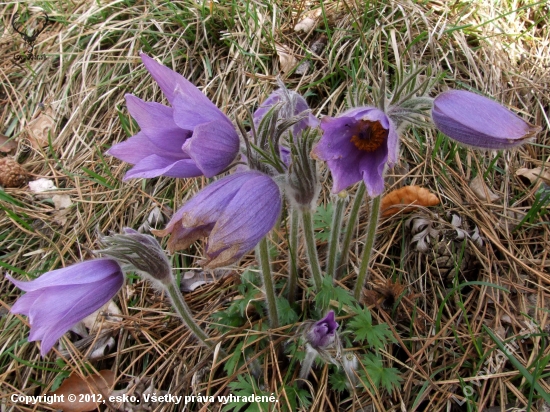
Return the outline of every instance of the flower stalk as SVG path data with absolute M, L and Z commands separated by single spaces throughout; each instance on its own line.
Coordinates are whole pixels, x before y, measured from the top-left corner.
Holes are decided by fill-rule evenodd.
M 317 252 L 316 243 L 314 233 L 313 216 L 310 210 L 301 210 L 303 230 L 309 264 L 311 271 L 316 291 L 321 289 L 322 282 L 321 269 Z
M 289 269 L 288 296 L 289 305 L 292 305 L 295 301 L 298 273 L 298 246 L 299 218 L 299 214 L 297 210 L 293 208 L 290 217 L 290 225 L 289 248 L 290 253 L 289 260 Z
M 371 203 L 370 215 L 365 243 L 363 251 L 361 264 L 357 278 L 356 285 L 354 291 L 354 296 L 357 301 L 360 301 L 361 294 L 362 290 L 368 279 L 367 273 L 370 265 L 369 264 L 375 239 L 380 209 L 381 195 L 374 197 Z
M 327 259 L 326 274 L 334 278 L 336 274 L 336 264 L 338 260 L 338 248 L 344 207 L 346 203 L 347 195 L 347 191 L 343 191 L 338 194 L 338 196 L 333 214 L 333 217 L 331 227 L 331 235 L 329 241 L 329 251 Z
M 170 297 L 174 308 L 183 322 L 195 336 L 199 340 L 207 347 L 210 349 L 214 348 L 214 344 L 208 340 L 210 338 L 194 320 L 190 310 L 185 301 L 179 289 L 174 282 L 169 285 L 166 285 L 165 288 Z
M 271 328 L 279 328 L 279 320 L 277 306 L 277 300 L 273 281 L 267 241 L 265 236 L 259 243 L 256 249 L 256 257 L 260 264 L 260 271 L 265 291 L 268 314 Z
M 359 214 L 360 209 L 363 203 L 363 199 L 366 191 L 366 187 L 364 182 L 360 182 L 358 187 L 356 193 L 345 231 L 344 238 L 342 244 L 341 252 L 338 267 L 339 269 L 338 274 L 344 268 L 348 260 L 351 243 L 355 229 Z

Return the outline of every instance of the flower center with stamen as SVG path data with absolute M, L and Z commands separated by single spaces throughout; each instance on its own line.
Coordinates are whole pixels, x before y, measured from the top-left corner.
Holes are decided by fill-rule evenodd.
M 379 121 L 359 120 L 357 125 L 355 127 L 355 132 L 350 141 L 360 150 L 370 152 L 377 150 L 386 140 L 390 130 L 385 129 Z

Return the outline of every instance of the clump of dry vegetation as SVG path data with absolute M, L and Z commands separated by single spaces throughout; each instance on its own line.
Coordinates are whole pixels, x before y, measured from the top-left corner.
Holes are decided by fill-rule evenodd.
M 124 95 L 130 92 L 145 100 L 163 101 L 161 93 L 139 61 L 140 49 L 192 80 L 228 117 L 244 119 L 247 107 L 253 110 L 275 87 L 278 74 L 289 88 L 304 94 L 315 115 L 334 115 L 344 110 L 359 90 L 376 91 L 383 77 L 392 85 L 403 68 L 426 67 L 419 76 L 441 75 L 432 95 L 449 88 L 474 89 L 494 98 L 543 129 L 534 143 L 510 152 L 481 152 L 458 146 L 434 130 L 409 129 L 402 134 L 400 163 L 389 173 L 386 190 L 417 184 L 437 195 L 440 205 L 408 214 L 400 213 L 381 219 L 366 298 L 376 322 L 388 324 L 395 340 L 380 352 L 385 367 L 398 369 L 402 390 L 389 391 L 383 386 L 361 384 L 353 390 L 334 386 L 332 365 L 317 367 L 299 397 L 287 388 L 297 377 L 295 356 L 278 352 L 296 332 L 292 323 L 270 331 L 260 306 L 252 298 L 245 308 L 242 325 L 225 325 L 215 316 L 243 297 L 239 284 L 252 285 L 254 258 L 249 256 L 223 276 L 184 295 L 196 318 L 222 337 L 228 357 L 202 349 L 173 315 L 167 299 L 138 278 L 131 279 L 116 298 L 121 312 L 115 317 L 99 316 L 99 324 L 86 342 L 63 341 L 68 348 L 41 359 L 37 343 L 27 343 L 28 319 L 7 313 L 20 292 L 1 276 L 0 401 L 7 410 L 50 410 L 47 405 L 34 406 L 12 403 L 11 394 L 37 395 L 55 390 L 68 375 L 108 369 L 113 371 L 117 391 L 130 394 L 149 390 L 180 395 L 229 395 L 243 377 L 252 376 L 264 393 L 274 393 L 279 401 L 269 410 L 354 411 L 460 411 L 549 410 L 529 377 L 535 378 L 542 391 L 550 392 L 550 350 L 548 346 L 550 299 L 548 195 L 550 54 L 549 7 L 545 2 L 388 1 L 221 1 L 217 2 L 124 0 L 108 2 L 11 2 L 2 4 L 0 92 L 0 133 L 10 138 L 10 146 L 0 146 L 2 158 L 14 158 L 30 181 L 46 178 L 53 182 L 55 190 L 40 194 L 30 191 L 24 182 L 0 190 L 0 263 L 3 272 L 23 279 L 91 257 L 100 233 L 145 225 L 160 228 L 177 208 L 206 183 L 206 179 L 160 179 L 121 181 L 128 166 L 102 153 L 138 131 L 125 107 Z M 46 58 L 24 61 L 29 45 L 10 27 L 16 13 L 23 24 L 44 10 L 51 21 L 36 40 L 33 52 Z M 273 245 L 277 284 L 284 286 L 288 270 L 285 220 Z M 201 242 L 187 252 L 170 257 L 179 277 L 201 260 Z M 363 242 L 359 240 L 351 250 L 349 267 L 338 286 L 351 289 Z M 161 403 L 144 406 L 118 405 L 119 410 L 183 410 L 181 405 Z M 224 404 L 194 402 L 186 410 L 224 410 Z M 498 344 L 514 342 L 513 359 L 498 357 Z M 305 315 L 313 297 L 305 291 L 296 301 Z M 365 206 L 356 237 L 362 240 L 369 210 Z M 94 349 L 112 336 L 112 344 L 99 356 L 91 356 Z M 234 352 L 250 354 L 237 363 Z M 54 195 L 68 197 L 70 202 L 55 201 Z M 328 199 L 330 181 L 321 195 Z M 300 22 L 306 31 L 294 30 Z

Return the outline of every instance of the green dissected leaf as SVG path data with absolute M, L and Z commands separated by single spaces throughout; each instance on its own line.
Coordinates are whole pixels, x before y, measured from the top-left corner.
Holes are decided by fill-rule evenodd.
M 333 284 L 333 279 L 329 276 L 327 276 L 322 278 L 322 284 L 320 289 L 315 297 L 315 301 L 319 307 L 328 308 L 331 300 L 335 300 L 339 303 L 338 310 L 340 311 L 343 305 L 351 306 L 354 301 L 353 297 L 345 290 Z
M 286 399 L 279 399 L 279 405 L 283 411 L 294 412 L 298 410 L 308 410 L 311 405 L 311 396 L 310 392 L 304 389 L 297 388 L 295 384 L 290 386 L 283 386 L 286 393 Z
M 242 299 L 235 300 L 231 307 L 237 308 L 242 318 L 244 318 L 247 307 L 252 303 L 257 311 L 261 313 L 262 302 L 257 300 L 258 290 L 256 289 L 249 289 L 244 295 Z
M 535 199 L 531 207 L 527 213 L 520 222 L 514 229 L 515 232 L 522 227 L 526 223 L 534 223 L 540 216 L 541 218 L 548 212 L 547 208 L 550 203 L 550 186 L 543 183 L 537 191 L 535 195 Z
M 314 222 L 315 236 L 317 240 L 325 242 L 329 240 L 331 232 L 332 219 L 333 211 L 333 206 L 331 202 L 326 205 L 319 205 L 313 217 Z
M 239 327 L 243 325 L 246 320 L 245 317 L 245 313 L 249 305 L 253 305 L 258 312 L 261 313 L 263 309 L 263 302 L 256 299 L 259 292 L 258 277 L 256 273 L 250 270 L 247 270 L 242 274 L 241 279 L 242 283 L 237 286 L 238 291 L 242 296 L 242 298 L 234 300 L 229 307 L 224 310 L 212 314 L 212 317 L 215 322 L 224 326 L 215 325 L 223 334 L 231 329 L 223 326 L 234 327 Z
M 298 361 L 301 362 L 305 359 L 305 351 L 300 349 L 300 347 L 298 343 L 294 341 L 290 343 L 285 347 L 285 353 L 286 353 L 290 355 Z
M 349 382 L 348 378 L 346 377 L 344 373 L 340 372 L 334 372 L 336 373 L 331 373 L 329 377 L 329 382 L 331 386 L 332 389 L 338 391 L 338 392 L 342 392 L 347 389 L 347 386 Z
M 279 316 L 279 320 L 283 325 L 287 325 L 295 323 L 298 321 L 298 316 L 289 304 L 288 300 L 283 297 L 277 297 L 277 307 Z
M 232 306 L 223 311 L 212 313 L 213 321 L 220 325 L 212 325 L 223 333 L 228 331 L 232 328 L 239 327 L 244 324 L 244 320 L 237 310 L 231 310 Z
M 367 308 L 363 309 L 356 307 L 356 314 L 348 324 L 349 328 L 353 330 L 356 337 L 356 341 L 360 341 L 362 344 L 366 339 L 369 348 L 380 349 L 384 347 L 389 342 L 394 342 L 395 340 L 391 331 L 386 324 L 372 325 L 372 317 L 369 310 Z
M 229 383 L 230 393 L 236 397 L 248 397 L 252 395 L 270 397 L 269 393 L 261 391 L 250 375 L 239 375 L 236 382 Z M 233 411 L 237 412 L 242 410 L 248 412 L 268 412 L 270 405 L 268 402 L 256 402 L 250 403 L 246 402 L 240 401 L 233 401 L 229 402 L 223 407 L 222 411 Z
M 373 384 L 378 388 L 381 386 L 387 390 L 391 395 L 394 389 L 399 389 L 402 379 L 399 375 L 399 371 L 394 368 L 385 368 L 382 359 L 377 355 L 373 353 L 369 353 L 362 357 L 362 362 L 365 369 L 363 372 L 364 375 L 365 370 Z M 369 380 L 363 375 L 362 379 L 365 384 L 370 387 Z

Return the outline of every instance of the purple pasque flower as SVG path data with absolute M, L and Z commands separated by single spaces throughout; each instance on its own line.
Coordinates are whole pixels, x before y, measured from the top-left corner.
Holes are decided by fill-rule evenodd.
M 19 281 L 7 276 L 9 280 L 26 293 L 18 299 L 11 309 L 12 313 L 27 315 L 31 326 L 29 341 L 42 340 L 40 353 L 43 357 L 53 346 L 58 339 L 74 325 L 104 305 L 116 294 L 123 284 L 124 276 L 118 263 L 111 259 L 96 259 L 75 264 L 66 268 L 51 271 L 30 282 Z
M 171 252 L 184 249 L 200 238 L 208 236 L 206 251 L 207 259 L 205 263 L 208 268 L 214 268 L 231 264 L 238 260 L 255 246 L 273 228 L 281 209 L 281 196 L 278 186 L 268 175 L 255 171 L 246 171 L 233 174 L 218 180 L 204 188 L 176 212 L 164 230 L 152 231 L 159 236 L 171 235 L 167 245 Z
M 331 345 L 335 340 L 338 324 L 335 320 L 335 313 L 331 310 L 324 318 L 314 323 L 310 328 L 306 335 L 306 338 L 313 348 L 318 349 L 324 349 Z
M 321 127 L 323 135 L 312 151 L 312 156 L 318 159 L 326 161 L 333 177 L 332 193 L 338 193 L 346 188 L 362 179 L 365 183 L 369 196 L 374 197 L 380 195 L 384 189 L 384 175 L 386 164 L 390 166 L 396 163 L 398 152 L 398 135 L 394 124 L 384 112 L 374 107 L 361 107 L 348 110 L 336 118 L 326 116 L 321 121 Z
M 449 90 L 438 95 L 433 101 L 432 117 L 437 129 L 451 138 L 463 144 L 480 148 L 499 150 L 512 148 L 522 144 L 539 132 L 542 128 L 530 124 L 506 108 L 490 99 L 471 92 L 460 90 Z
M 143 63 L 166 97 L 172 107 L 153 102 L 146 102 L 130 94 L 126 95 L 127 108 L 142 130 L 126 141 L 116 144 L 106 153 L 135 166 L 126 173 L 124 179 L 137 178 L 150 178 L 159 176 L 178 177 L 182 178 L 201 176 L 212 177 L 220 173 L 232 163 L 239 151 L 239 137 L 229 118 L 223 113 L 198 89 L 181 75 L 160 64 L 145 54 L 141 53 Z

